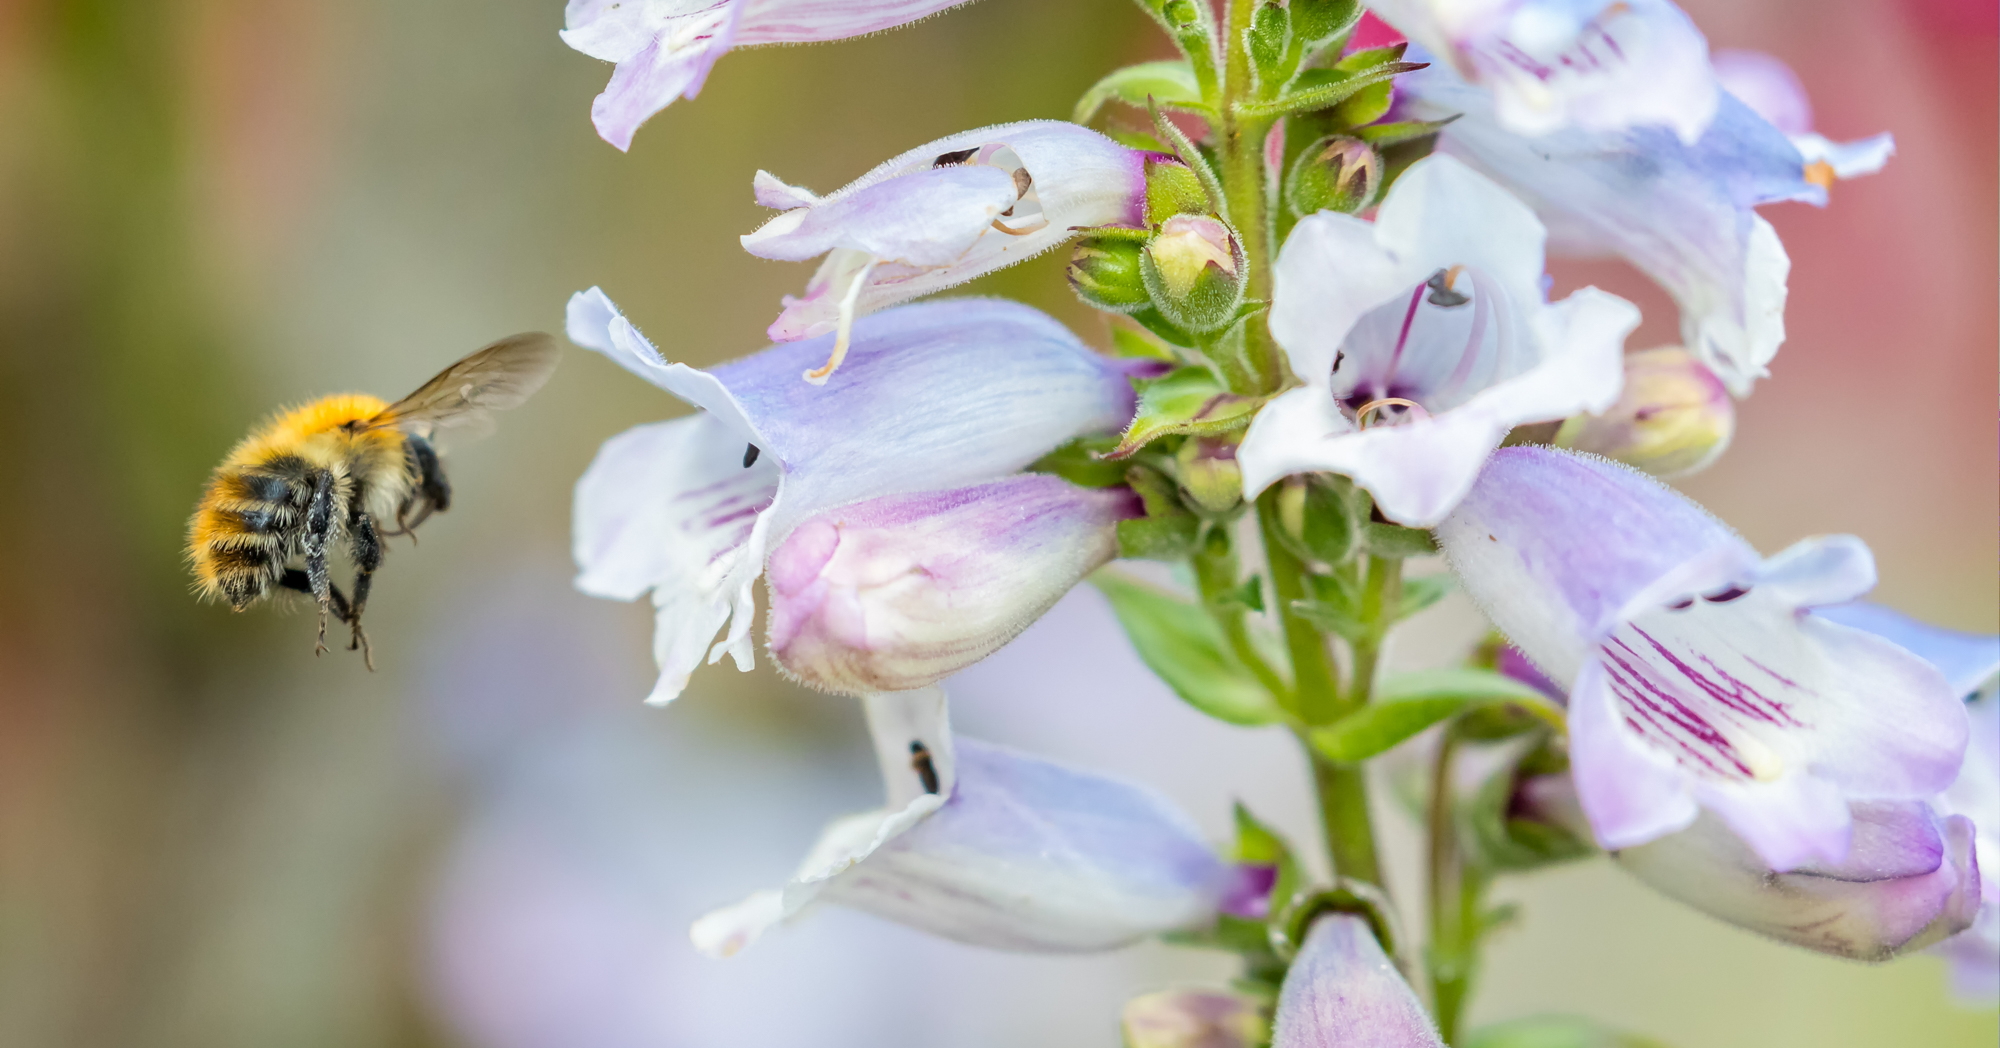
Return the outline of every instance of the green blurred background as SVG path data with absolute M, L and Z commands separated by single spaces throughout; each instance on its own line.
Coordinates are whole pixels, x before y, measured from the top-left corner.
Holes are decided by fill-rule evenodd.
M 684 409 L 595 356 L 574 349 L 550 386 L 488 439 L 451 450 L 455 509 L 392 551 L 370 608 L 381 673 L 340 651 L 315 660 L 306 613 L 236 615 L 192 601 L 181 561 L 182 527 L 207 471 L 257 418 L 277 405 L 349 388 L 397 397 L 464 352 L 516 329 L 559 330 L 567 295 L 600 284 L 671 357 L 701 363 L 748 351 L 809 267 L 752 260 L 733 240 L 763 220 L 748 187 L 756 169 L 826 192 L 896 152 L 970 126 L 1063 114 L 1098 74 L 1159 50 L 1133 8 L 1116 0 L 992 0 L 865 41 L 728 54 L 701 95 L 649 123 L 626 156 L 595 139 L 586 114 L 610 69 L 562 46 L 557 0 L 0 0 L 0 870 L 0 1046 L 139 1046 L 1109 1045 L 1127 993 L 1222 974 L 1211 960 L 1156 946 L 1093 959 L 1024 960 L 939 944 L 857 915 L 827 913 L 727 963 L 695 958 L 682 933 L 691 916 L 782 876 L 826 815 L 874 802 L 855 710 L 758 673 L 708 669 L 670 711 L 639 708 L 650 675 L 648 610 L 583 599 L 568 589 L 568 492 L 603 438 Z M 1794 260 L 1787 349 L 1743 411 L 1736 448 L 1687 488 L 1767 551 L 1812 532 L 1853 531 L 1876 548 L 1886 603 L 1960 629 L 1996 629 L 1996 227 L 2000 227 L 1994 6 L 1980 0 L 1704 0 L 1687 5 L 1716 45 L 1769 49 L 1798 68 L 1832 137 L 1894 130 L 1901 152 L 1884 175 L 1836 187 L 1831 209 L 1771 209 Z M 1561 1010 L 1597 1015 L 1683 1048 L 1994 1045 L 1995 1012 L 1956 1008 L 1934 958 L 1868 968 L 1776 947 L 1679 908 L 1597 861 L 1511 884 L 1528 917 L 1494 949 L 1476 1020 Z M 1310 837 L 1302 770 L 1282 740 L 1198 721 L 1142 676 L 1089 593 L 963 682 L 960 720 L 992 736 L 1152 780 L 1220 837 L 1233 791 Z M 1069 299 L 1055 255 L 985 280 L 977 289 L 1036 302 L 1098 339 L 1104 328 Z M 1640 302 L 1648 317 L 1635 348 L 1675 337 L 1666 299 L 1621 266 L 1561 268 L 1559 284 L 1598 283 Z M 1476 627 L 1459 606 L 1435 613 L 1396 653 L 1411 665 L 1451 658 Z M 1414 830 L 1385 812 L 1406 851 Z

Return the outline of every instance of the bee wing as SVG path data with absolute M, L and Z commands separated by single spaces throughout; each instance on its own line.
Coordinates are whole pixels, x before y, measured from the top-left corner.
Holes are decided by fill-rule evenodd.
M 468 426 L 483 429 L 491 412 L 519 406 L 548 380 L 560 357 L 560 348 L 552 337 L 539 331 L 509 336 L 479 350 L 451 365 L 410 395 L 390 406 L 370 421 L 371 427 L 396 426 L 426 434 L 437 428 Z

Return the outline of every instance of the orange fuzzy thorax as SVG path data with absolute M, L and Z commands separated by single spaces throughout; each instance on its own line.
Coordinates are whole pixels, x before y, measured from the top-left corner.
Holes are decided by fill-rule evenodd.
M 391 517 L 414 483 L 406 462 L 405 433 L 391 424 L 348 430 L 346 424 L 376 418 L 389 406 L 384 400 L 365 394 L 340 394 L 277 413 L 236 445 L 214 473 L 189 526 L 189 553 L 199 592 L 213 598 L 221 598 L 231 550 L 272 544 L 276 536 L 246 531 L 239 513 L 265 507 L 242 486 L 245 472 L 261 471 L 284 459 L 295 459 L 310 469 L 330 471 L 336 479 L 336 498 L 343 508 L 357 491 L 365 491 L 366 511 L 381 517 Z

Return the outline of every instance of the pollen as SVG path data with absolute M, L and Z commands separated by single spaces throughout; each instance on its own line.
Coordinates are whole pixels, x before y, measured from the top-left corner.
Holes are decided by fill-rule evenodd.
M 1832 165 L 1824 160 L 1815 160 L 1805 165 L 1803 172 L 1803 177 L 1805 181 L 1823 188 L 1830 188 L 1838 177 Z

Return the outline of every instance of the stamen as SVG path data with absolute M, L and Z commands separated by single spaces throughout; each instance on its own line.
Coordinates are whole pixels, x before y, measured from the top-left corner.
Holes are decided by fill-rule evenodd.
M 1402 407 L 1420 419 L 1430 419 L 1429 413 L 1416 401 L 1395 397 L 1384 397 L 1366 402 L 1356 409 L 1356 420 L 1358 428 L 1366 430 L 1369 426 L 1371 414 L 1380 409 L 1395 407 Z
M 1807 182 L 1825 189 L 1830 189 L 1838 177 L 1836 172 L 1832 165 L 1824 160 L 1814 160 L 1804 166 L 1802 177 Z
M 840 303 L 836 342 L 826 362 L 821 367 L 804 372 L 802 376 L 807 383 L 822 387 L 843 361 L 847 353 L 859 295 L 869 276 L 879 260 L 872 257 L 856 274 L 851 284 Z
M 760 454 L 760 448 L 754 444 L 748 444 L 742 460 L 742 466 L 746 469 L 751 467 L 757 460 Z
M 1456 292 L 1453 286 L 1456 280 L 1466 267 L 1462 265 L 1456 265 L 1445 269 L 1440 269 L 1427 280 L 1425 286 L 1432 291 L 1427 300 L 1430 304 L 1444 308 L 1452 308 L 1464 305 L 1471 300 L 1469 296 Z

